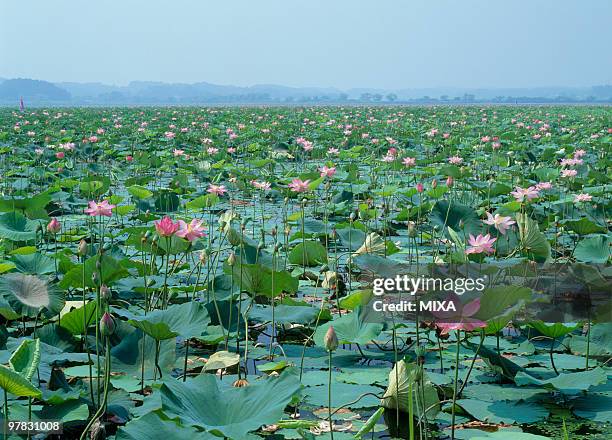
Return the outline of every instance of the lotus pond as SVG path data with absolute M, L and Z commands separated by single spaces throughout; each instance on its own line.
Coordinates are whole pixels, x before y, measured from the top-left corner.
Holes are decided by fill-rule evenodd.
M 0 387 L 4 438 L 17 438 L 14 421 L 62 421 L 63 433 L 31 432 L 21 438 L 210 439 L 346 439 L 350 438 L 457 439 L 607 439 L 612 435 L 612 333 L 610 299 L 610 179 L 611 113 L 608 107 L 499 107 L 127 108 L 0 109 Z M 372 319 L 373 289 L 378 279 L 447 269 L 482 274 L 559 266 L 605 296 L 585 305 L 587 314 L 550 320 L 526 311 L 544 302 L 541 283 L 489 282 L 477 296 L 466 295 L 456 313 L 395 314 L 389 319 Z

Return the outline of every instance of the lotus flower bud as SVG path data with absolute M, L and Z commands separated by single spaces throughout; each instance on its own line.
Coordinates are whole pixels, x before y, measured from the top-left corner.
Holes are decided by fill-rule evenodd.
M 434 179 L 432 182 L 432 187 L 434 190 L 437 186 L 437 180 Z
M 229 266 L 233 266 L 235 264 L 236 260 L 235 253 L 233 252 L 231 252 L 228 257 L 227 260 L 227 262 Z
M 409 221 L 407 227 L 409 237 L 413 238 L 417 236 L 416 224 L 412 221 Z
M 276 241 L 274 245 L 274 249 L 273 249 L 275 253 L 278 253 L 280 250 L 282 246 L 280 242 Z
M 419 182 L 418 184 L 417 182 L 416 189 L 418 193 L 422 193 L 424 190 L 424 186 L 423 184 Z
M 88 246 L 87 242 L 83 239 L 81 239 L 78 248 L 78 255 L 80 256 L 84 256 L 86 255 L 88 250 Z
M 201 264 L 205 264 L 208 258 L 208 253 L 206 250 L 202 250 L 199 254 L 199 260 Z
M 113 317 L 107 312 L 105 312 L 101 319 L 99 324 L 100 332 L 103 337 L 109 337 L 114 333 L 116 325 Z
M 52 218 L 52 220 L 48 223 L 47 228 L 48 233 L 57 234 L 61 229 L 61 225 L 57 219 L 56 218 Z
M 95 284 L 93 285 L 98 285 L 99 279 L 99 275 L 97 271 L 94 271 L 92 274 L 92 282 Z
M 103 301 L 108 302 L 112 297 L 112 293 L 109 287 L 104 284 L 102 284 L 102 286 L 100 288 L 100 296 Z
M 276 237 L 277 235 L 277 230 L 276 226 L 271 229 L 271 235 L 272 237 Z
M 350 222 L 354 222 L 354 221 L 356 218 L 355 212 L 351 212 L 351 215 L 350 213 L 349 218 Z
M 334 351 L 338 348 L 339 342 L 336 333 L 333 327 L 334 326 L 330 326 L 324 337 L 324 346 L 327 351 Z

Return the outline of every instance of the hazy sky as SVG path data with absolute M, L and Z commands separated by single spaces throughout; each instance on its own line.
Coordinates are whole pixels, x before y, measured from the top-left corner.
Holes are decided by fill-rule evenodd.
M 409 88 L 434 87 L 526 87 L 550 85 L 581 86 L 612 83 L 612 0 L 87 0 L 0 0 L 0 78 L 26 77 L 54 81 L 101 82 L 124 85 L 132 80 L 156 80 L 170 82 L 206 82 L 241 85 L 271 83 L 298 86 Z

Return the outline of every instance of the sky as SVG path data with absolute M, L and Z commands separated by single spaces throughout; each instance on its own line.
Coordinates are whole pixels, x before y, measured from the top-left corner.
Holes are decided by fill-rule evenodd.
M 174 82 L 205 82 L 245 86 L 257 84 L 350 88 L 365 87 L 391 89 L 441 87 L 475 88 L 561 86 L 588 86 L 612 83 L 612 0 L 88 0 L 0 0 L 0 78 L 24 77 L 51 81 L 94 82 L 122 85 L 134 80 Z

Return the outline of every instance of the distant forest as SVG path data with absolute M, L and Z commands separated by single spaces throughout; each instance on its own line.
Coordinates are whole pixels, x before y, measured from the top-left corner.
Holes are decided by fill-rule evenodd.
M 345 91 L 333 88 L 300 88 L 275 85 L 259 85 L 244 87 L 211 84 L 205 82 L 190 84 L 177 84 L 137 81 L 124 86 L 115 86 L 98 83 L 52 83 L 47 81 L 28 79 L 0 79 L 0 105 L 17 105 L 21 97 L 27 105 L 156 105 L 241 104 L 340 104 L 344 103 L 399 104 L 454 104 L 487 102 L 492 103 L 612 103 L 612 86 L 606 85 L 581 88 L 557 87 L 525 89 L 452 89 L 448 88 L 387 90 L 369 89 L 350 89 Z

